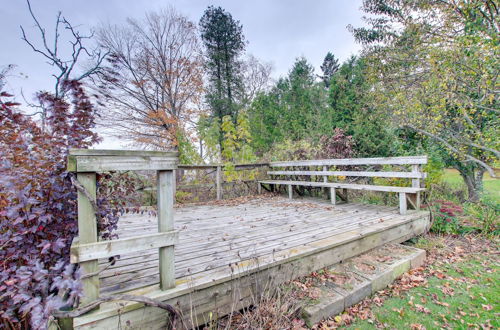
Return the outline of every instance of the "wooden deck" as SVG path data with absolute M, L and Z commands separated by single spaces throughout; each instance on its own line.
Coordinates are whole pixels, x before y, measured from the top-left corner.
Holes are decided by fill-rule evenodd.
M 325 200 L 286 199 L 281 197 L 263 196 L 251 199 L 219 202 L 202 205 L 184 206 L 175 208 L 175 226 L 179 232 L 179 241 L 175 248 L 175 264 L 176 288 L 159 291 L 158 248 L 127 255 L 122 255 L 113 266 L 106 268 L 100 275 L 102 296 L 117 293 L 141 294 L 165 301 L 178 307 L 182 311 L 188 326 L 206 323 L 217 311 L 221 315 L 250 305 L 264 287 L 269 287 L 333 264 L 388 242 L 401 242 L 423 232 L 429 223 L 429 213 L 422 211 L 410 211 L 405 215 L 400 215 L 397 208 L 353 203 L 332 205 Z M 100 309 L 72 320 L 75 328 L 97 328 L 116 329 L 164 327 L 168 320 L 163 310 L 150 307 L 144 308 L 140 303 L 104 303 Z M 147 215 L 127 215 L 120 219 L 118 234 L 122 238 L 158 232 L 156 217 Z M 105 268 L 109 263 L 105 260 L 99 260 L 100 268 Z

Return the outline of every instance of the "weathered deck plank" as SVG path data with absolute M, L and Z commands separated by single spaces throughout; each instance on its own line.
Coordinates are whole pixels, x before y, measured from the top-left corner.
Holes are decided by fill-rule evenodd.
M 192 221 L 189 226 L 178 213 L 176 220 L 176 226 L 180 233 L 179 243 L 176 249 L 176 277 L 188 276 L 257 256 L 273 253 L 332 235 L 341 232 L 355 229 L 362 225 L 367 225 L 395 215 L 394 208 L 367 206 L 350 204 L 335 208 L 327 204 L 310 204 L 300 201 L 289 203 L 282 207 L 280 201 L 263 202 L 255 206 L 255 211 L 234 217 L 236 207 L 228 206 L 217 209 L 223 216 L 207 223 L 202 220 Z M 145 286 L 156 282 L 158 259 L 157 249 L 131 255 L 122 256 L 115 266 L 111 267 L 102 273 L 101 278 L 102 292 L 125 291 L 132 288 L 140 287 L 141 283 Z M 154 231 L 156 221 L 154 217 L 149 226 L 144 225 L 144 229 L 149 228 Z M 125 225 L 123 231 L 119 230 L 120 236 L 129 229 Z M 129 216 L 139 222 L 141 217 Z M 233 216 L 226 216 L 225 209 Z M 137 236 L 137 227 L 132 231 Z M 275 214 L 265 218 L 265 214 Z
M 218 309 L 223 313 L 249 305 L 261 289 L 255 283 L 274 285 L 319 268 L 327 266 L 387 242 L 403 240 L 422 232 L 428 224 L 428 213 L 412 210 L 401 216 L 396 208 L 371 205 L 349 204 L 331 205 L 330 201 L 290 200 L 281 197 L 267 198 L 255 199 L 238 204 L 230 202 L 186 207 L 175 209 L 175 229 L 179 231 L 179 241 L 175 249 L 175 267 L 176 287 L 165 291 L 159 290 L 158 261 L 158 249 L 124 255 L 112 266 L 101 273 L 101 293 L 125 292 L 133 294 L 143 294 L 174 304 L 178 304 L 185 314 L 191 314 L 186 320 L 192 324 L 204 323 L 210 312 Z M 73 324 L 78 328 L 107 328 L 162 327 L 168 322 L 164 312 L 154 308 L 143 308 L 137 303 L 109 303 L 101 305 L 100 310 L 75 319 Z M 156 217 L 129 215 L 120 220 L 118 232 L 121 238 L 154 232 L 157 228 Z M 100 267 L 104 267 L 107 263 L 101 260 Z

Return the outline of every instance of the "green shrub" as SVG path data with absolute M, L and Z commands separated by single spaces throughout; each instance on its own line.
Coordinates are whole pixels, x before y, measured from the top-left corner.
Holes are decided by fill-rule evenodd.
M 485 195 L 478 203 L 467 203 L 465 206 L 465 214 L 469 216 L 469 219 L 473 227 L 479 232 L 486 235 L 500 235 L 500 204 L 490 197 Z

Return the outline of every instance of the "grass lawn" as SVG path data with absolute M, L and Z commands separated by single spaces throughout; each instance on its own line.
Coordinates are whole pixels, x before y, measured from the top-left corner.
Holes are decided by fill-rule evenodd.
M 500 202 L 500 178 L 492 178 L 487 172 L 483 178 L 484 192 L 491 196 L 495 201 Z M 444 181 L 455 187 L 463 186 L 465 187 L 463 180 L 457 170 L 453 169 L 446 169 L 443 177 Z M 496 176 L 500 177 L 500 171 L 496 171 Z
M 349 329 L 373 329 L 378 328 L 401 329 L 432 329 L 441 328 L 464 329 L 468 328 L 479 329 L 498 329 L 500 325 L 500 280 L 498 250 L 498 245 L 490 241 L 486 244 L 484 240 L 455 241 L 435 236 L 418 241 L 417 246 L 428 249 L 429 255 L 429 265 L 405 276 L 390 288 L 350 309 L 341 316 L 343 327 L 347 323 Z
M 378 292 L 346 310 L 341 315 L 335 315 L 312 326 L 312 330 L 321 330 L 342 328 L 347 329 L 412 329 L 416 330 L 433 329 L 500 329 L 500 247 L 498 237 L 492 240 L 476 236 L 442 236 L 430 234 L 417 240 L 414 245 L 427 251 L 427 256 L 425 264 L 406 273 L 387 288 Z M 280 329 L 307 330 L 306 324 L 301 318 L 298 306 L 306 299 L 316 299 L 312 295 L 313 290 L 305 285 L 299 286 L 288 283 L 276 294 L 260 300 L 255 308 L 242 313 L 237 313 L 231 318 L 226 317 L 219 321 L 217 329 Z M 309 277 L 303 277 L 301 283 L 306 283 Z M 311 273 L 311 278 L 317 277 L 318 273 Z

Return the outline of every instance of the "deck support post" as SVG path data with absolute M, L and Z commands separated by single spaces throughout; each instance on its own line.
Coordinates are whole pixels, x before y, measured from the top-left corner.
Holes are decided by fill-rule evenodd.
M 331 204 L 336 205 L 336 189 L 333 187 L 331 187 L 330 190 L 330 194 Z
M 323 183 L 327 183 L 328 181 L 328 177 L 325 175 L 323 175 Z M 324 193 L 327 197 L 328 200 L 328 188 L 323 188 L 323 191 Z M 326 167 L 328 166 L 323 166 L 322 169 L 323 172 L 326 172 L 328 168 Z
M 174 230 L 173 206 L 174 196 L 174 179 L 172 170 L 161 171 L 157 171 L 157 195 L 158 217 L 158 228 L 159 232 L 166 232 Z M 159 264 L 160 288 L 164 290 L 175 287 L 175 272 L 174 249 L 174 245 L 170 246 L 162 247 L 159 250 Z
M 262 193 L 262 187 L 260 182 L 257 182 L 257 191 L 259 195 Z
M 418 192 L 415 194 L 415 198 L 414 205 L 416 210 L 420 210 L 421 203 L 420 192 Z M 412 187 L 415 188 L 421 188 L 421 182 L 419 178 L 415 178 L 413 179 L 412 180 Z M 421 166 L 419 165 L 412 165 L 412 172 L 415 173 L 420 174 L 421 172 Z
M 173 170 L 173 201 L 174 205 L 176 202 L 176 198 L 177 184 L 177 180 L 178 170 Z
M 402 215 L 406 214 L 407 210 L 407 206 L 406 193 L 402 192 L 400 192 L 399 195 L 399 206 L 400 214 Z
M 78 240 L 80 244 L 93 243 L 97 242 L 97 229 L 96 212 L 87 197 L 82 192 L 78 191 L 78 195 L 77 199 L 78 203 L 78 227 L 79 231 L 78 236 Z M 93 302 L 99 298 L 99 277 L 98 275 L 82 278 L 83 292 L 83 296 L 80 303 L 83 305 Z M 77 173 L 77 180 L 87 191 L 89 193 L 90 197 L 96 200 L 96 172 L 83 172 L 81 173 Z M 82 275 L 94 273 L 98 273 L 98 260 L 90 260 L 80 263 Z
M 216 175 L 216 188 L 217 200 L 221 200 L 222 198 L 221 178 L 221 166 L 217 166 Z
M 289 199 L 292 199 L 293 197 L 293 189 L 292 185 L 288 185 L 288 193 Z

